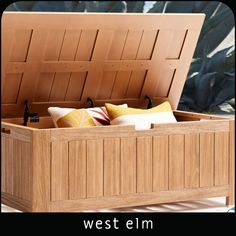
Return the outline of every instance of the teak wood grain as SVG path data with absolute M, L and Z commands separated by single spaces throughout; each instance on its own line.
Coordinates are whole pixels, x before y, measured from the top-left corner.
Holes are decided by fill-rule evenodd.
M 135 100 L 138 107 L 143 103 L 145 94 L 151 96 L 156 100 L 169 100 L 173 108 L 177 108 L 178 103 L 204 18 L 203 14 L 117 14 L 78 13 L 74 14 L 68 13 L 21 13 L 5 12 L 2 19 L 2 44 L 4 48 L 2 52 L 2 78 L 3 92 L 2 111 L 3 117 L 17 117 L 22 110 L 24 100 L 28 99 L 32 108 L 37 107 L 37 112 L 42 116 L 48 115 L 47 108 L 57 103 L 69 107 L 71 103 L 76 102 L 77 106 L 83 106 L 88 96 L 98 101 L 102 100 L 107 102 L 115 99 L 120 103 L 124 100 L 133 105 L 130 101 Z
M 52 120 L 47 113 L 47 108 L 51 106 L 72 107 L 77 108 L 86 106 L 87 96 L 94 98 L 98 106 L 103 106 L 106 101 L 116 104 L 126 103 L 130 106 L 145 108 L 144 95 L 152 96 L 155 105 L 167 100 L 176 109 L 204 18 L 203 14 L 135 14 L 71 13 L 4 13 L 2 20 L 2 83 L 3 87 L 2 112 L 3 116 L 2 129 L 1 190 L 3 203 L 24 211 L 42 212 L 94 210 L 100 208 L 133 206 L 199 199 L 207 197 L 227 196 L 227 204 L 234 204 L 234 120 L 218 116 L 179 111 L 173 112 L 179 122 L 170 124 L 153 124 L 150 130 L 135 130 L 134 126 L 119 126 L 68 128 L 54 128 Z M 39 113 L 41 120 L 37 123 L 29 122 L 27 127 L 23 126 L 24 99 L 29 99 L 31 111 Z

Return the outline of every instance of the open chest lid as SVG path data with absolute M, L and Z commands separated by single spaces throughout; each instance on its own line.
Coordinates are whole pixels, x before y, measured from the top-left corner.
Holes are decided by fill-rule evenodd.
M 8 12 L 3 14 L 2 21 L 2 49 L 1 62 L 2 72 L 1 76 L 2 88 L 2 117 L 23 117 L 25 99 L 29 100 L 31 109 L 41 115 L 47 115 L 47 108 L 51 106 L 72 107 L 85 107 L 87 98 L 93 98 L 97 105 L 102 105 L 106 102 L 117 103 L 127 103 L 131 106 L 139 107 L 143 104 L 145 95 L 151 97 L 156 104 L 166 100 L 170 102 L 173 109 L 177 108 L 194 51 L 204 19 L 205 14 L 140 14 L 108 13 L 104 14 L 98 13 L 74 13 Z

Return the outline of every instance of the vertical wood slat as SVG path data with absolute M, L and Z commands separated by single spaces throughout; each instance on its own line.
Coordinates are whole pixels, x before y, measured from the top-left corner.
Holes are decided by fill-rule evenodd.
M 18 29 L 20 30 L 15 30 L 13 39 L 14 37 L 15 41 L 14 39 L 13 49 L 11 53 L 10 60 L 10 61 L 15 62 L 25 62 L 27 58 L 27 54 L 30 42 L 32 31 L 33 30 L 25 29 Z
M 116 138 L 112 139 L 104 139 L 104 196 L 110 196 L 119 195 L 120 193 L 120 139 Z
M 68 198 L 68 177 L 69 179 L 68 173 L 68 169 L 69 165 L 68 160 L 68 142 L 52 142 L 52 146 L 51 165 L 51 199 L 52 201 L 63 200 L 67 200 Z
M 5 137 L 1 137 L 1 192 L 6 192 L 6 147 L 7 149 L 6 144 L 6 139 Z
M 75 199 L 86 198 L 86 140 L 82 140 L 80 141 L 71 141 L 69 144 L 69 199 Z
M 45 212 L 49 210 L 49 206 L 51 199 L 51 186 L 52 188 L 51 179 L 52 163 L 51 156 L 52 152 L 51 135 L 51 130 L 38 130 L 33 133 L 32 141 L 33 158 L 32 156 L 33 162 L 33 169 L 32 173 L 33 177 L 33 185 L 32 198 L 34 199 L 32 207 L 34 211 L 43 211 Z
M 32 68 L 27 70 L 26 70 L 23 76 L 21 86 L 19 93 L 18 100 L 17 102 L 21 102 L 25 100 L 26 98 L 31 101 L 33 101 L 36 94 L 36 90 L 38 82 L 40 70 L 34 68 L 39 68 L 41 63 L 43 59 L 45 43 L 45 39 L 47 39 L 48 34 L 48 30 L 46 29 L 35 29 L 32 34 L 31 41 L 28 52 L 27 60 L 27 64 L 28 68 Z M 49 82 L 47 81 L 46 85 Z
M 168 137 L 167 135 L 165 136 L 154 136 L 153 139 L 153 192 L 168 190 L 169 174 L 168 165 L 169 165 L 168 161 L 169 157 L 168 149 L 169 145 L 168 141 Z
M 90 72 L 89 72 L 87 76 L 85 85 L 83 90 L 82 99 L 87 99 L 87 97 L 90 97 L 97 98 L 98 92 L 101 85 L 103 74 L 103 63 L 107 56 L 110 46 L 113 34 L 111 33 L 114 31 L 106 29 L 108 30 L 99 30 L 96 40 L 95 46 L 94 48 L 91 63 L 92 61 L 91 68 L 92 68 Z M 96 78 L 95 82 L 94 78 Z
M 152 137 L 138 137 L 137 140 L 137 192 L 139 193 L 152 192 Z
M 26 142 L 21 142 L 21 158 L 20 181 L 20 196 L 22 199 L 31 200 L 31 195 L 32 185 L 31 180 L 32 182 L 32 174 L 31 176 L 32 165 L 31 150 L 30 143 Z
M 150 96 L 154 96 L 157 89 L 158 89 L 158 85 L 162 77 L 163 71 L 163 65 L 165 61 L 166 56 L 168 52 L 168 48 L 171 42 L 172 38 L 172 32 L 169 30 L 159 30 L 157 34 L 157 38 L 155 44 L 154 49 L 151 60 L 150 69 L 148 70 L 141 94 L 141 96 L 145 96 L 147 94 Z M 164 47 L 162 46 L 165 45 Z
M 228 183 L 228 175 L 229 147 L 229 133 L 227 132 L 216 132 L 215 135 L 215 180 L 214 184 L 217 186 L 223 185 L 227 185 Z
M 62 44 L 65 31 L 62 29 L 56 29 L 51 31 L 47 33 L 49 34 L 48 35 L 46 42 L 44 37 L 44 41 L 45 49 L 45 54 L 42 56 L 41 61 L 58 61 L 60 54 Z M 50 94 L 52 89 L 55 73 L 40 73 L 37 85 L 37 90 L 35 98 L 35 101 L 49 101 L 50 99 Z
M 186 32 L 186 30 L 175 30 L 173 36 L 172 41 L 169 48 L 167 55 L 167 58 L 170 59 L 178 59 L 180 55 L 182 48 L 182 47 L 184 43 Z
M 117 74 L 114 84 L 112 93 L 111 98 L 115 98 L 113 99 L 127 97 L 126 95 L 128 90 L 128 92 L 128 96 L 130 95 L 131 91 L 128 89 L 130 80 L 136 80 L 134 79 L 140 80 L 140 77 L 137 77 L 135 73 L 134 78 L 132 78 L 132 72 L 130 71 L 118 71 Z M 140 30 L 130 30 L 128 33 L 125 43 L 121 58 L 121 60 L 134 60 L 137 56 L 137 55 L 143 32 Z M 142 83 L 142 77 L 141 79 L 141 85 Z M 139 91 L 138 94 L 139 96 Z
M 200 187 L 209 187 L 214 185 L 214 133 L 201 133 L 200 136 Z
M 171 69 L 163 71 L 162 78 L 163 81 L 167 81 L 164 83 L 160 83 L 155 93 L 155 96 L 160 97 L 167 97 L 169 92 L 170 87 L 172 83 L 173 79 L 175 75 L 175 71 L 177 70 L 174 69 Z
M 199 161 L 199 134 L 186 134 L 185 137 L 185 188 L 194 188 L 199 187 L 199 183 L 200 179 L 199 172 L 200 165 Z
M 2 27 L 3 25 L 4 23 L 5 25 L 6 26 L 1 28 L 1 51 L 2 55 L 1 64 L 1 91 L 4 96 L 5 88 L 5 84 L 7 80 L 7 70 L 6 68 L 10 60 L 11 55 L 13 50 L 14 43 L 14 29 L 10 27 L 7 26 L 10 24 L 6 24 L 4 17 L 2 19 Z
M 177 108 L 183 89 L 185 83 L 185 79 L 189 70 L 189 68 L 194 51 L 194 47 L 193 46 L 198 38 L 199 36 L 200 31 L 198 30 L 190 29 L 192 30 L 188 30 L 185 39 L 184 46 L 181 51 L 179 65 L 181 65 L 181 68 L 176 68 L 175 74 L 168 94 L 168 99 L 172 105 L 172 109 L 177 109 Z
M 75 59 L 75 61 L 90 61 L 91 59 L 92 54 L 97 34 L 97 30 L 91 30 L 87 29 L 89 30 L 81 30 L 80 38 L 76 52 Z M 72 72 L 71 75 L 70 80 L 65 98 L 66 101 L 79 101 L 81 98 L 84 85 L 86 79 L 87 73 L 86 71 L 82 72 Z
M 97 197 L 103 196 L 103 140 L 101 139 L 94 140 L 90 139 L 92 140 L 87 140 L 87 196 L 88 198 Z
M 13 104 L 17 102 L 18 93 L 19 89 L 22 79 L 22 74 L 20 73 L 15 74 L 11 73 L 13 74 L 5 74 L 6 78 L 4 90 L 2 94 L 2 103 L 8 104 L 12 103 Z
M 136 138 L 121 138 L 121 194 L 125 194 L 134 193 L 136 192 Z
M 146 71 L 133 71 L 130 77 L 129 83 L 127 89 L 125 97 L 128 98 L 139 98 L 141 93 L 142 87 L 145 79 L 146 73 Z
M 13 194 L 13 139 L 11 138 L 6 137 L 2 137 L 3 144 L 2 149 L 2 157 L 4 158 L 5 162 L 5 192 L 11 194 Z
M 78 46 L 76 53 L 75 61 L 90 61 L 90 59 L 91 59 L 94 47 L 96 38 L 97 36 L 97 30 L 89 29 L 83 29 L 82 31 L 81 29 L 81 34 Z
M 21 165 L 21 150 L 20 141 L 16 140 L 13 139 L 13 150 L 12 148 L 13 154 L 13 195 L 20 197 L 20 186 L 21 188 L 20 172 L 22 168 Z
M 235 205 L 235 120 L 230 120 L 229 127 L 230 127 L 229 138 L 229 179 L 229 194 L 227 198 L 226 199 L 226 204 L 229 205 Z
M 110 49 L 107 57 L 110 60 L 120 60 L 122 55 L 123 50 L 128 31 L 126 30 L 116 30 L 118 31 L 114 31 Z M 104 73 L 99 92 L 98 97 L 98 99 L 110 98 L 112 94 L 113 87 L 117 74 L 117 72 L 111 71 L 104 71 Z
M 184 188 L 184 135 L 170 135 L 169 138 L 169 189 L 172 190 L 179 190 Z
M 139 48 L 137 55 L 137 59 L 142 60 L 147 60 L 151 59 L 152 54 L 154 47 L 155 42 L 157 34 L 157 30 L 144 30 L 143 33 L 142 38 L 140 43 Z
M 59 61 L 73 61 L 75 57 L 77 46 L 78 45 L 81 31 L 79 30 L 67 30 L 64 37 L 61 48 L 59 59 Z M 54 79 L 53 85 L 50 96 L 50 100 L 55 101 L 64 101 L 64 99 L 66 95 L 67 89 L 69 82 L 71 73 L 69 72 L 67 73 L 56 73 Z
M 30 147 L 30 143 L 12 139 L 12 151 L 13 155 L 12 164 L 13 188 L 13 194 L 18 197 L 22 199 L 29 200 L 31 199 L 31 181 L 32 179 L 30 170 L 31 170 L 32 163 L 31 154 L 30 156 L 31 151 Z

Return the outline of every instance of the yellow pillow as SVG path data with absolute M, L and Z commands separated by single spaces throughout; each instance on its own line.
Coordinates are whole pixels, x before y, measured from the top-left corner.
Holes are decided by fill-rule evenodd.
M 50 107 L 49 106 L 48 111 L 51 116 L 55 126 L 60 128 L 65 127 L 80 127 L 93 126 L 97 126 L 110 125 L 110 120 L 105 107 L 83 108 L 84 109 L 66 108 L 54 107 Z M 122 104 L 124 105 L 119 105 L 127 108 L 127 104 Z
M 119 107 L 119 106 L 108 103 L 105 104 L 108 114 L 110 118 L 110 124 L 113 125 L 135 125 L 135 128 L 140 130 L 143 129 L 150 129 L 151 125 L 151 124 L 158 123 L 168 123 L 177 122 L 172 110 L 170 103 L 166 101 L 166 102 L 163 103 L 157 106 L 150 109 L 145 109 L 127 108 Z

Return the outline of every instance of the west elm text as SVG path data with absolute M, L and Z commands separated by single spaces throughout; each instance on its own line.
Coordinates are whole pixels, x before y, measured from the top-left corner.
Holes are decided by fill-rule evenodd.
M 118 219 L 116 218 L 112 219 L 114 220 L 107 219 L 109 220 L 85 220 L 83 221 L 84 225 L 84 228 L 89 230 L 90 229 L 99 229 L 97 230 L 104 229 L 108 229 L 106 230 L 113 229 L 119 229 L 121 225 L 123 229 L 124 227 L 130 230 L 135 229 L 153 229 L 153 221 L 151 220 L 141 220 L 138 218 L 136 218 L 132 220 L 127 220 L 125 223 L 125 225 L 122 225 L 120 224 Z

